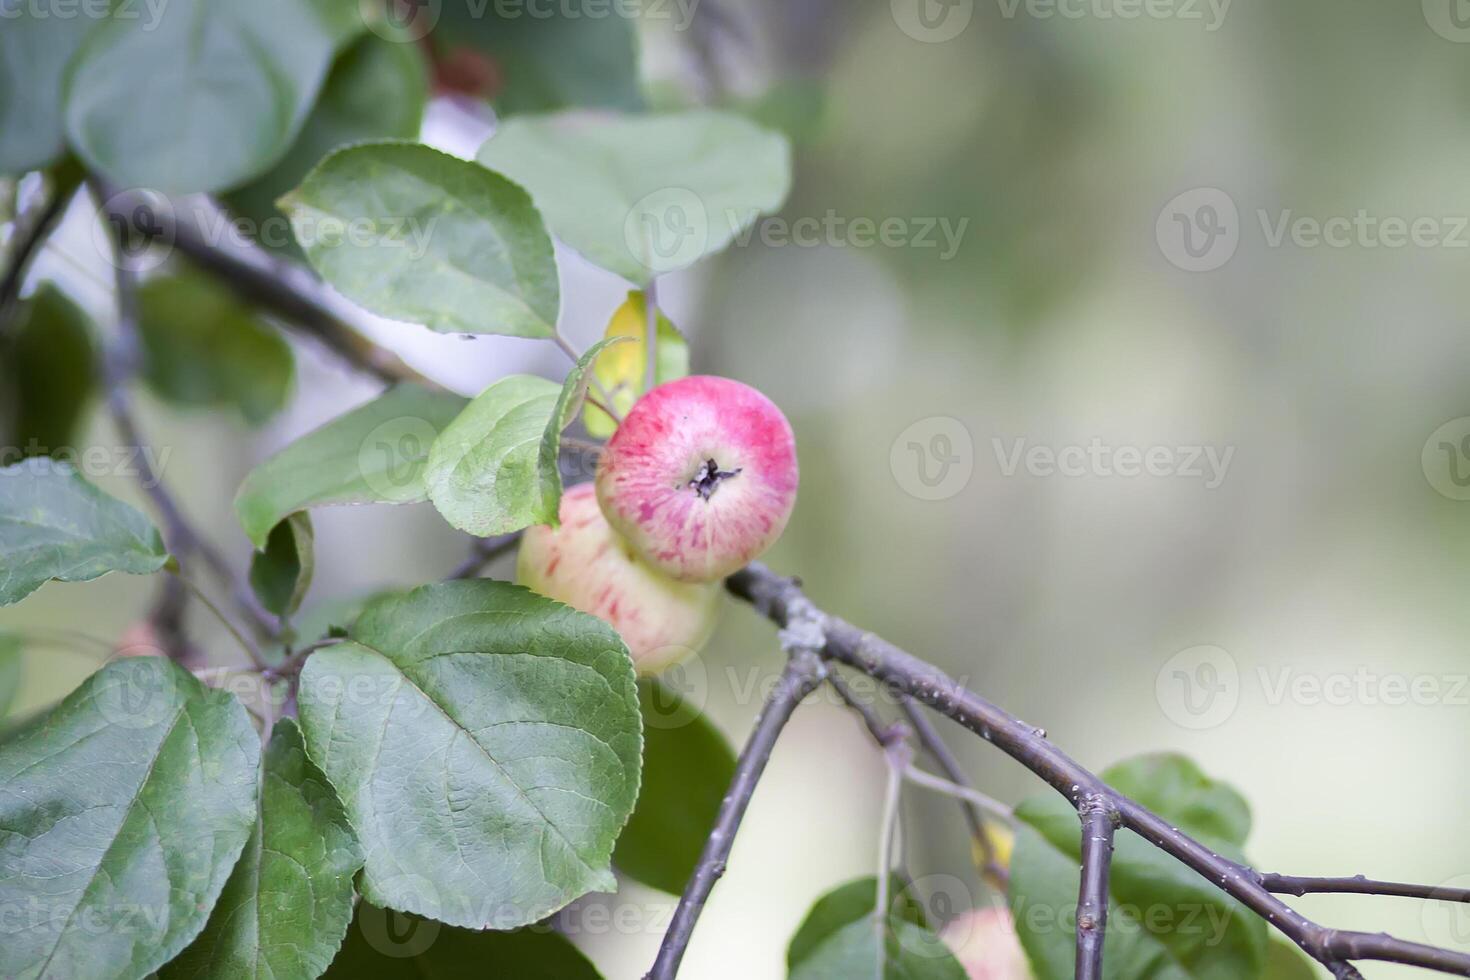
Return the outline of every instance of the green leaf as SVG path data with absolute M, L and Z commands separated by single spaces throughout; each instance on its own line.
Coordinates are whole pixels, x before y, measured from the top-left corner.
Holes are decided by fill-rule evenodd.
M 326 980 L 364 980 L 405 976 L 430 980 L 450 980 L 470 976 L 485 976 L 500 980 L 602 980 L 594 966 L 562 935 L 539 927 L 509 932 L 479 932 L 443 926 L 439 923 L 362 904 L 339 956 L 326 975 Z
M 82 478 L 70 464 L 39 456 L 0 469 L 0 554 L 6 559 L 0 570 L 0 606 L 20 601 L 48 580 L 71 582 L 89 581 L 113 570 L 142 575 L 160 570 L 168 558 L 158 530 L 137 510 L 105 494 Z
M 62 17 L 42 4 L 0 2 L 4 26 L 0 33 L 0 174 L 20 174 L 45 167 L 61 156 L 65 148 L 61 109 L 63 76 L 66 66 L 95 22 L 90 16 Z
M 139 289 L 140 333 L 143 349 L 143 376 L 152 390 L 165 401 L 184 406 L 234 406 L 251 425 L 262 424 L 283 407 L 289 396 L 294 370 L 292 350 L 276 329 L 262 321 L 227 288 L 201 272 L 193 271 L 149 280 Z
M 546 466 L 542 448 L 547 431 L 554 425 L 563 388 L 550 381 L 534 376 L 512 374 L 487 388 L 442 432 L 430 450 L 424 477 L 430 500 L 449 523 L 474 535 L 485 536 L 504 533 L 555 519 L 561 488 L 559 472 Z
M 1220 980 L 1261 974 L 1266 957 L 1266 924 L 1194 872 L 1130 832 L 1119 831 L 1111 869 L 1109 923 L 1105 944 L 1104 977 L 1122 980 Z M 1057 794 L 1050 793 L 1027 800 L 1017 810 L 1018 824 L 1011 885 L 1019 936 L 1039 980 L 1071 977 L 1074 965 L 1080 827 L 1076 811 Z M 1150 755 L 1127 761 L 1101 773 L 1105 782 L 1150 807 L 1171 824 L 1229 859 L 1245 862 L 1240 850 L 1249 829 L 1249 807 L 1231 787 L 1208 778 L 1190 761 L 1178 755 Z
M 530 16 L 516 8 L 480 4 L 473 0 L 445 0 L 434 37 L 470 44 L 492 58 L 498 86 L 491 96 L 499 116 L 576 107 L 636 110 L 642 108 L 635 19 L 615 13 L 597 18 L 574 10 L 579 16 Z
M 612 861 L 621 872 L 645 884 L 676 895 L 681 893 L 691 875 L 734 773 L 735 758 L 723 735 L 700 714 L 693 713 L 677 694 L 653 679 L 639 681 L 639 696 L 645 719 L 642 786 L 636 807 L 617 844 Z M 677 717 L 678 727 L 659 721 Z
M 876 880 L 869 876 L 844 884 L 819 898 L 789 943 L 787 959 L 791 979 L 798 980 L 874 980 L 878 972 L 878 933 L 874 921 Z M 890 885 L 891 904 L 884 939 L 884 980 L 965 980 L 967 974 L 944 943 L 929 929 L 920 904 L 904 891 L 902 880 L 894 876 Z
M 301 733 L 293 719 L 283 719 L 275 725 L 262 761 L 259 815 L 249 842 L 225 885 L 203 932 L 183 953 L 160 972 L 160 980 L 252 980 L 275 977 L 312 980 L 322 974 L 334 958 L 353 917 L 353 878 L 362 864 L 362 855 L 339 798 L 325 777 L 307 756 Z
M 1296 945 L 1273 935 L 1268 943 L 1266 967 L 1261 980 L 1315 980 L 1318 976 L 1317 970 Z
M 706 109 L 650 116 L 596 116 L 569 114 L 509 119 L 479 151 L 478 160 L 525 186 L 543 211 L 553 233 L 591 261 L 643 286 L 658 274 L 682 268 L 723 249 L 761 214 L 778 209 L 790 186 L 790 150 L 785 138 L 736 115 Z
M 411 139 L 418 135 L 428 94 L 427 71 L 417 45 L 390 40 L 375 34 L 366 34 L 344 51 L 334 64 L 316 104 L 288 153 L 264 175 L 225 196 L 225 202 L 232 212 L 252 220 L 258 230 L 257 238 L 262 245 L 297 257 L 301 254 L 292 236 L 289 221 L 276 207 L 277 199 L 300 184 L 312 168 L 335 149 L 351 143 L 379 139 Z
M 200 931 L 249 837 L 256 811 L 259 741 L 244 708 L 229 694 L 207 688 L 182 668 L 161 657 L 122 658 L 103 667 L 57 707 L 0 745 L 0 908 L 26 910 L 9 922 L 0 951 L 0 975 L 13 978 L 88 978 L 143 977 L 177 955 Z
M 309 516 L 306 512 L 296 512 L 275 526 L 269 534 L 265 548 L 253 554 L 249 575 L 251 587 L 264 608 L 283 620 L 291 617 L 299 607 L 310 585 L 314 571 L 314 535 Z
M 290 216 L 296 239 L 323 278 L 349 298 L 379 315 L 422 324 L 440 332 L 502 334 L 538 338 L 553 337 L 559 306 L 559 287 L 551 240 L 527 192 L 504 177 L 431 148 L 413 143 L 379 142 L 346 147 L 330 155 L 278 204 Z
M 74 449 L 78 429 L 95 392 L 97 369 L 91 319 L 54 284 L 45 281 L 18 310 L 9 343 L 0 345 L 0 403 L 4 403 L 6 443 L 26 455 L 58 455 L 61 450 Z
M 356 623 L 350 642 L 321 649 L 308 658 L 301 677 L 300 710 L 309 752 L 340 793 L 366 852 L 360 892 L 375 904 L 473 928 L 510 929 L 537 921 L 588 891 L 616 889 L 608 866 L 613 845 L 637 798 L 641 747 L 640 721 L 631 659 L 615 633 L 603 622 L 506 582 L 472 580 L 432 585 L 370 604 Z
M 257 549 L 266 547 L 270 530 L 291 514 L 310 507 L 374 503 L 410 503 L 427 499 L 422 475 L 430 448 L 440 431 L 463 410 L 467 400 L 451 393 L 433 391 L 403 383 L 376 399 L 325 424 L 254 468 L 241 484 L 233 504 L 242 526 Z
M 21 685 L 24 666 L 24 646 L 22 638 L 17 634 L 0 632 L 0 720 L 5 717 L 13 703 Z
M 262 173 L 278 160 L 291 145 L 316 96 L 337 47 L 363 25 L 348 0 L 171 0 L 162 4 L 114 4 L 111 17 L 97 23 L 87 36 L 65 76 L 65 129 L 75 151 L 92 168 L 123 187 L 147 187 L 173 194 L 229 189 Z
M 644 292 L 630 291 L 625 302 L 615 311 L 605 331 L 605 337 L 627 337 L 632 341 L 601 354 L 594 363 L 594 377 L 611 396 L 613 409 L 623 417 L 646 390 L 646 345 L 647 315 Z M 687 376 L 689 370 L 689 351 L 687 341 L 660 309 L 656 316 L 655 385 Z M 616 422 L 599 408 L 588 403 L 583 414 L 583 422 L 589 434 L 596 438 L 606 438 L 616 430 Z

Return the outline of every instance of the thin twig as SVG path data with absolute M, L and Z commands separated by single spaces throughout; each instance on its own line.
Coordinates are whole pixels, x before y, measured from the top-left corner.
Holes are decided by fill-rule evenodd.
M 26 273 L 39 250 L 63 214 L 73 195 L 74 187 L 57 187 L 41 206 L 34 222 L 22 230 L 21 219 L 17 218 L 15 226 L 18 237 L 3 277 L 0 281 L 0 336 L 7 334 L 11 327 L 11 313 L 17 302 Z
M 884 756 L 887 768 L 879 835 L 879 856 L 876 875 L 874 916 L 874 927 L 876 931 L 876 970 L 874 976 L 880 979 L 886 975 L 887 941 L 893 850 L 900 820 L 900 803 L 903 777 L 912 760 L 912 751 L 904 739 L 884 743 Z
M 963 801 L 979 809 L 987 810 L 1002 820 L 1009 821 L 1014 818 L 1013 810 L 1007 805 L 968 786 L 942 779 L 916 767 L 910 767 L 905 773 L 906 780 L 917 786 Z
M 368 339 L 330 308 L 323 286 L 303 268 L 253 247 L 246 250 L 222 247 L 194 222 L 180 220 L 167 209 L 157 208 L 144 195 L 118 195 L 105 186 L 96 187 L 100 199 L 113 203 L 113 210 L 128 214 L 128 227 L 163 244 L 172 245 L 199 267 L 219 278 L 244 299 L 276 314 L 290 327 L 317 340 L 351 366 L 386 383 L 412 382 L 438 391 L 443 387 L 415 370 L 395 354 Z
M 644 391 L 651 391 L 657 383 L 657 347 L 658 343 L 657 330 L 658 306 L 657 277 L 650 279 L 644 291 L 646 321 L 645 325 L 646 367 Z
M 1470 904 L 1470 889 L 1383 881 L 1369 879 L 1362 875 L 1342 877 L 1303 877 L 1261 872 L 1257 876 L 1260 883 L 1271 892 L 1299 896 L 1308 894 L 1329 893 L 1393 896 Z
M 476 538 L 471 547 L 471 554 L 446 577 L 450 580 L 466 579 L 476 577 L 485 566 L 500 556 L 514 549 L 520 540 L 520 531 L 491 538 Z
M 1102 793 L 1085 797 L 1079 809 L 1081 824 L 1081 869 L 1076 922 L 1075 980 L 1101 980 L 1103 968 L 1103 955 L 1109 892 L 1109 874 L 1113 850 L 1116 817 L 1111 802 Z
M 739 757 L 730 787 L 721 804 L 714 827 L 706 841 L 695 870 L 680 900 L 647 980 L 671 980 L 675 977 L 699 916 L 715 884 L 724 873 L 734 839 L 752 796 L 782 730 L 800 702 L 822 681 L 825 670 L 815 650 L 797 649 L 791 654 L 784 672 L 768 698 Z
M 931 720 L 910 697 L 901 696 L 898 701 L 921 746 L 934 760 L 952 783 L 965 788 L 972 787 L 967 774 Z M 976 806 L 961 796 L 963 811 L 972 839 L 980 853 L 980 873 L 1003 891 L 1008 886 L 1009 872 L 999 861 L 996 846 Z
M 896 742 L 904 741 L 909 735 L 909 729 L 901 722 L 886 723 L 873 707 L 859 698 L 839 673 L 833 671 L 828 674 L 827 681 L 848 709 L 855 713 L 875 742 L 881 748 L 886 749 Z
M 257 668 L 263 670 L 267 668 L 267 663 L 258 650 L 245 638 L 243 634 L 213 601 L 194 583 L 184 576 L 175 564 L 168 569 L 202 605 L 206 607 L 225 628 Z
M 1346 960 L 1369 959 L 1396 962 L 1470 976 L 1470 954 L 1438 949 L 1387 936 L 1330 929 L 1306 918 L 1282 902 L 1259 882 L 1256 871 L 1223 857 L 1182 832 L 1138 802 L 1115 791 L 1019 719 L 964 688 L 940 670 L 876 636 L 815 608 L 794 581 L 779 577 L 757 562 L 726 579 L 727 589 L 787 631 L 802 625 L 821 634 L 824 655 L 889 684 L 973 731 L 1034 773 L 1078 808 L 1087 797 L 1102 794 L 1115 809 L 1120 823 L 1196 872 L 1269 923 L 1316 960 L 1339 972 Z

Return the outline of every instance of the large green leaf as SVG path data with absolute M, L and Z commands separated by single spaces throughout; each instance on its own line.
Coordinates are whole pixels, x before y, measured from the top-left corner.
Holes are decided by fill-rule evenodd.
M 495 980 L 601 980 L 598 971 L 567 939 L 557 933 L 541 928 L 504 932 L 480 932 L 443 926 L 439 923 L 378 908 L 363 903 L 339 955 L 326 975 L 327 980 L 387 980 L 406 976 L 415 980 L 457 980 L 472 976 Z
M 474 580 L 433 585 L 375 602 L 357 619 L 350 642 L 321 649 L 309 658 L 301 676 L 301 716 L 309 751 L 339 791 L 366 850 L 360 890 L 367 901 L 467 927 L 509 929 L 537 921 L 588 891 L 616 888 L 608 866 L 615 839 L 631 812 L 638 793 L 641 735 L 633 668 L 626 649 L 609 626 L 592 617 L 508 583 Z
M 543 338 L 554 335 L 559 306 L 559 287 L 551 239 L 527 192 L 509 180 L 476 165 L 416 143 L 380 142 L 356 145 L 332 153 L 300 185 L 279 203 L 290 216 L 295 237 L 320 275 L 353 301 L 383 316 L 419 323 L 441 332 L 501 334 Z
M 72 17 L 58 17 L 59 8 L 15 0 L 0 0 L 0 110 L 0 174 L 18 174 L 45 167 L 63 153 L 65 141 L 62 123 L 62 82 L 65 68 L 95 20 L 76 11 Z
M 528 188 L 555 235 L 595 263 L 640 285 L 659 274 L 688 266 L 705 256 L 723 249 L 761 214 L 777 210 L 785 198 L 790 184 L 790 150 L 785 138 L 736 115 L 706 109 L 651 116 L 557 115 L 509 119 L 479 151 L 478 160 Z
M 276 724 L 262 762 L 259 816 L 250 840 L 227 882 L 203 932 L 185 952 L 161 971 L 161 980 L 269 980 L 273 978 L 312 980 L 326 970 L 343 940 L 353 916 L 353 877 L 362 864 L 362 854 L 335 790 L 307 756 L 302 736 L 294 721 L 285 718 Z
M 74 440 L 83 417 L 96 389 L 97 365 L 91 318 L 53 284 L 45 281 L 19 309 L 8 343 L 0 344 L 0 431 L 5 432 L 5 443 L 28 456 L 58 454 L 59 450 L 76 448 Z
M 291 617 L 299 607 L 310 585 L 314 571 L 314 535 L 309 516 L 306 512 L 298 512 L 276 525 L 269 534 L 265 548 L 253 554 L 249 574 L 251 587 L 264 608 L 283 620 Z
M 1297 946 L 1277 936 L 1273 936 L 1268 944 L 1266 968 L 1261 980 L 1315 980 L 1318 976 L 1317 970 Z
M 572 10 L 570 16 L 551 6 L 534 16 L 514 5 L 486 4 L 480 0 L 444 0 L 435 36 L 439 43 L 466 43 L 485 53 L 494 63 L 496 87 L 490 95 L 499 116 L 580 107 L 636 110 L 642 107 L 635 19 L 613 12 L 606 16 L 589 16 L 590 10 Z
M 377 399 L 343 415 L 298 440 L 253 469 L 242 482 L 235 499 L 235 510 L 244 530 L 257 548 L 265 548 L 272 528 L 295 511 L 318 506 L 375 503 L 409 503 L 427 499 L 422 476 L 430 447 L 441 430 L 461 412 L 467 400 L 451 393 L 431 391 L 408 383 L 395 387 Z
M 1266 958 L 1266 925 L 1211 883 L 1129 831 L 1119 831 L 1111 868 L 1109 926 L 1105 941 L 1104 977 L 1126 980 L 1218 980 L 1259 975 Z M 1050 793 L 1027 800 L 1017 809 L 1018 827 L 1012 866 L 1011 893 L 1019 935 L 1039 980 L 1057 980 L 1072 976 L 1075 956 L 1074 912 L 1077 899 L 1080 826 L 1076 811 L 1057 794 Z M 1146 805 L 1175 826 L 1231 860 L 1244 861 L 1240 849 L 1249 830 L 1249 808 L 1234 790 L 1205 776 L 1192 762 L 1178 755 L 1150 755 L 1127 761 L 1101 773 L 1105 782 Z
M 262 424 L 284 406 L 289 394 L 294 371 L 293 352 L 278 330 L 261 320 L 228 289 L 202 272 L 191 271 L 150 280 L 139 290 L 140 334 L 144 352 L 143 375 L 152 390 L 164 400 L 184 406 L 234 406 L 249 424 Z
M 323 87 L 321 95 L 288 153 L 264 175 L 224 197 L 231 211 L 252 221 L 261 245 L 300 256 L 287 219 L 276 207 L 277 198 L 299 185 L 311 169 L 334 149 L 351 143 L 377 139 L 411 139 L 418 135 L 428 93 L 426 68 L 419 47 L 370 33 L 361 37 L 338 57 Z
M 232 695 L 207 688 L 182 668 L 161 657 L 120 658 L 101 669 L 57 707 L 0 745 L 0 908 L 15 910 L 0 948 L 0 975 L 10 978 L 52 977 L 64 980 L 145 976 L 180 952 L 200 931 L 249 837 L 256 811 L 259 741 L 245 711 Z
M 114 570 L 143 575 L 159 570 L 168 559 L 157 529 L 137 510 L 107 495 L 82 478 L 71 465 L 45 457 L 36 457 L 0 469 L 0 554 L 5 558 L 0 570 L 0 605 L 8 605 L 24 598 L 49 579 L 71 582 L 88 581 Z
M 875 921 L 876 879 L 871 877 L 854 880 L 830 891 L 817 900 L 789 944 L 787 960 L 791 980 L 877 980 L 879 959 L 878 934 Z M 904 891 L 901 880 L 894 876 L 890 888 L 891 905 L 884 937 L 882 980 L 965 980 L 966 973 L 945 944 L 929 929 L 920 906 Z
M 641 882 L 671 894 L 680 894 L 689 880 L 734 773 L 735 757 L 723 735 L 674 693 L 654 679 L 639 681 L 639 695 L 645 718 L 642 786 L 636 807 L 617 844 L 612 860 L 619 871 Z M 657 721 L 676 717 L 680 722 L 676 728 Z
M 336 48 L 362 26 L 354 0 L 171 0 L 161 4 L 114 4 L 112 16 L 94 25 L 68 71 L 65 84 L 65 127 L 72 146 L 85 162 L 121 186 L 153 188 L 171 194 L 231 188 L 264 172 L 290 147 L 318 92 Z
M 442 433 L 431 448 L 424 477 L 431 501 L 449 523 L 472 534 L 483 536 L 505 533 L 554 518 L 559 503 L 560 475 L 542 464 L 542 440 L 553 419 L 562 387 L 543 378 L 514 374 L 487 387 Z
M 625 337 L 631 340 L 599 355 L 594 364 L 594 376 L 610 397 L 613 409 L 623 417 L 647 388 L 647 311 L 644 292 L 630 291 L 624 303 L 614 312 L 605 330 L 605 337 Z M 655 385 L 683 377 L 689 373 L 689 351 L 687 341 L 660 309 L 656 316 Z M 583 414 L 583 423 L 590 435 L 605 439 L 615 431 L 617 423 L 600 408 L 588 403 Z
M 507 533 L 535 524 L 557 525 L 562 486 L 559 459 L 562 432 L 579 412 L 591 380 L 590 367 L 604 349 L 629 339 L 615 335 L 598 342 L 580 357 L 560 387 L 535 376 L 513 375 L 493 384 L 478 396 L 442 433 L 431 450 L 425 476 L 430 499 L 449 523 L 478 537 Z

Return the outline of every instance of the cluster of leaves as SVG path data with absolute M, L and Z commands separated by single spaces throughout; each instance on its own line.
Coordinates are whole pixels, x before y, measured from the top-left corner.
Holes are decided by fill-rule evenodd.
M 325 424 L 253 469 L 238 489 L 234 510 L 255 549 L 248 584 L 283 629 L 258 674 L 270 693 L 258 728 L 245 704 L 162 657 L 114 660 L 54 708 L 13 728 L 0 743 L 0 908 L 9 911 L 0 975 L 22 977 L 353 977 L 414 966 L 427 975 L 455 975 L 493 963 L 501 976 L 596 977 L 596 971 L 560 935 L 535 925 L 583 894 L 617 888 L 610 869 L 671 893 L 688 879 L 734 766 L 724 737 L 666 687 L 636 678 L 624 643 L 603 622 L 504 582 L 476 578 L 302 610 L 316 565 L 309 510 L 330 505 L 430 501 L 451 525 L 481 537 L 557 520 L 562 433 L 579 419 L 591 437 L 604 437 L 647 386 L 688 372 L 688 345 L 642 291 L 658 276 L 717 252 L 787 195 L 791 162 L 785 140 L 739 116 L 710 110 L 640 115 L 630 23 L 623 17 L 495 24 L 495 6 L 446 3 L 432 50 L 469 46 L 494 57 L 505 76 L 495 102 L 510 117 L 470 162 L 416 143 L 430 74 L 408 25 L 363 20 L 357 0 L 174 0 L 156 10 L 120 4 L 104 19 L 40 17 L 24 6 L 0 34 L 0 174 L 51 168 L 58 188 L 75 187 L 75 163 L 119 185 L 216 194 L 236 216 L 290 219 L 291 240 L 260 242 L 306 260 L 326 282 L 368 311 L 445 332 L 561 340 L 555 238 L 634 287 L 561 383 L 523 374 L 502 378 L 472 399 L 405 383 Z M 0 469 L 0 606 L 21 600 L 46 582 L 179 570 L 151 521 L 45 453 L 73 442 L 94 396 L 99 331 L 64 293 L 44 284 L 18 308 L 0 366 L 5 445 L 36 447 L 40 456 Z M 138 296 L 143 381 L 169 405 L 226 408 L 257 424 L 283 407 L 292 386 L 293 354 L 274 324 L 202 271 L 169 265 L 145 282 Z M 1108 933 L 1110 975 L 1168 978 L 1261 975 L 1268 959 L 1264 931 L 1191 874 L 1123 841 L 1113 874 L 1116 922 L 1139 902 L 1206 903 L 1225 914 L 1224 942 L 1199 942 L 1149 923 Z M 790 945 L 791 975 L 808 980 L 871 975 L 958 980 L 964 973 L 903 881 L 876 930 L 874 881 L 843 886 L 818 902 Z M 1242 845 L 1248 820 L 1237 797 L 1176 760 L 1122 766 L 1107 777 L 1227 854 Z M 1012 899 L 1060 909 L 1076 902 L 1076 816 L 1051 797 L 1021 807 Z M 1017 904 L 1024 945 L 1039 976 L 1071 973 L 1071 933 L 1028 930 Z M 410 914 L 435 940 L 407 953 L 383 934 L 384 908 Z M 24 639 L 0 634 L 0 710 L 15 691 Z M 593 115 L 557 111 L 571 104 L 614 110 Z

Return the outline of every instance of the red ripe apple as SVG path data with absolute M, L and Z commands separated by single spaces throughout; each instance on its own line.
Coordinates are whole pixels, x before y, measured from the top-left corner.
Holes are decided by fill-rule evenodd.
M 641 560 L 607 522 L 599 508 L 591 483 L 582 484 L 565 491 L 559 509 L 560 527 L 536 526 L 526 529 L 519 549 L 516 578 L 520 584 L 606 621 L 621 635 L 640 674 L 649 675 L 702 649 L 716 623 L 720 600 L 719 583 L 691 583 L 672 580 Z
M 596 475 L 597 497 L 607 521 L 630 542 L 642 559 L 682 581 L 711 582 L 734 572 L 764 552 L 782 534 L 794 505 L 799 478 L 793 431 L 781 411 L 759 391 L 731 379 L 693 375 L 655 387 L 633 406 L 604 449 Z

